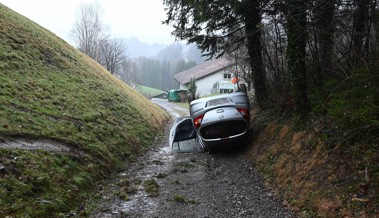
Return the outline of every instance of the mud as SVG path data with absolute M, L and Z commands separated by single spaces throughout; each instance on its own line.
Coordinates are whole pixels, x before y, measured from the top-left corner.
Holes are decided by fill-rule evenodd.
M 84 152 L 77 149 L 65 143 L 56 140 L 48 139 L 21 137 L 15 137 L 1 136 L 0 134 L 0 148 L 10 149 L 31 150 L 43 150 L 48 151 L 54 153 L 63 154 L 71 156 L 84 156 L 85 154 Z
M 285 208 L 279 199 L 268 189 L 263 185 L 263 180 L 244 156 L 245 147 L 241 145 L 232 145 L 236 147 L 231 150 L 221 150 L 211 154 L 195 149 L 180 150 L 180 152 L 176 149 L 172 150 L 168 144 L 168 129 L 167 127 L 165 137 L 148 153 L 140 158 L 126 171 L 121 173 L 100 192 L 101 201 L 90 217 L 149 217 L 153 218 L 168 217 L 199 217 L 203 218 L 212 217 L 265 217 L 269 218 L 278 217 L 294 217 L 293 213 Z M 164 108 L 176 117 L 186 115 L 182 109 L 175 109 L 177 106 L 164 100 L 152 100 Z M 157 182 L 159 187 L 159 192 L 157 196 L 151 196 L 143 185 L 145 180 L 153 180 Z M 191 148 L 191 142 L 187 145 Z

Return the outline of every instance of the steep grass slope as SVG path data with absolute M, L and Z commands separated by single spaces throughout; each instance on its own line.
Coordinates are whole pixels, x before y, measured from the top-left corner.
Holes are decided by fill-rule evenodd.
M 99 181 L 121 167 L 124 161 L 145 150 L 161 130 L 167 115 L 158 107 L 116 78 L 95 62 L 47 30 L 0 4 L 0 144 L 5 137 L 22 138 L 53 139 L 84 153 L 84 155 L 64 155 L 41 150 L 33 151 L 0 148 L 0 217 L 8 216 L 21 217 L 53 217 L 64 216 L 80 207 L 80 203 L 90 198 L 93 189 Z M 85 214 L 85 208 L 81 208 L 81 213 Z

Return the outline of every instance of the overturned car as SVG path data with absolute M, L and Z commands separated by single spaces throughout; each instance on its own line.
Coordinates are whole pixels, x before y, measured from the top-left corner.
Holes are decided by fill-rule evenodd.
M 186 140 L 195 139 L 197 144 L 204 150 L 209 151 L 215 147 L 223 145 L 232 146 L 244 142 L 249 132 L 250 124 L 250 106 L 248 97 L 245 92 L 235 92 L 235 93 L 219 95 L 195 100 L 190 103 L 190 116 L 179 118 L 171 129 L 170 134 L 170 145 L 172 148 L 175 142 L 179 147 L 179 143 Z

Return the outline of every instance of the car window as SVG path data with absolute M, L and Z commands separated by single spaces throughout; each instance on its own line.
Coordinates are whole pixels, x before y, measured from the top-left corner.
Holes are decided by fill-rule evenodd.
M 194 128 L 193 127 L 192 121 L 190 117 L 179 117 L 178 119 L 177 117 L 173 126 L 170 131 L 170 138 L 169 140 L 172 151 L 177 152 L 196 152 L 202 150 L 198 142 L 197 144 L 196 137 L 196 132 Z
M 210 100 L 206 103 L 206 107 L 209 107 L 221 105 L 228 104 L 232 103 L 232 100 L 228 97 L 224 97 L 226 98 L 219 98 Z

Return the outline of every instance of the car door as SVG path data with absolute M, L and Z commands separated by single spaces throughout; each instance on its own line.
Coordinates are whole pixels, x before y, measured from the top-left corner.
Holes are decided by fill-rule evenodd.
M 172 148 L 174 147 L 174 143 L 177 143 L 178 147 L 178 150 L 181 150 L 180 146 L 180 142 L 186 141 L 188 140 L 195 139 L 197 134 L 195 129 L 194 129 L 191 117 L 187 116 L 188 117 L 181 117 L 176 119 L 174 124 L 170 131 L 170 135 L 169 139 L 170 147 Z

